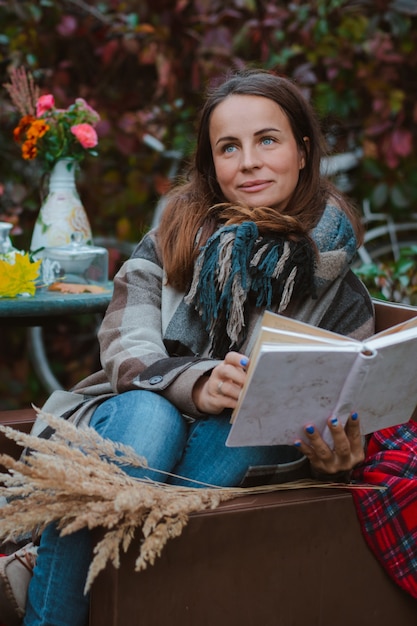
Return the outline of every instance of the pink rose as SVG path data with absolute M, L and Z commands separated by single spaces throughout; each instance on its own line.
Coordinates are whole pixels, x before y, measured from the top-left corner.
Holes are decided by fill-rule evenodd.
M 36 116 L 39 117 L 55 106 L 54 95 L 48 94 L 46 95 L 40 96 L 37 102 L 36 109 Z
M 89 124 L 83 123 L 71 127 L 71 131 L 84 148 L 92 148 L 96 146 L 98 142 L 97 134 L 94 128 Z

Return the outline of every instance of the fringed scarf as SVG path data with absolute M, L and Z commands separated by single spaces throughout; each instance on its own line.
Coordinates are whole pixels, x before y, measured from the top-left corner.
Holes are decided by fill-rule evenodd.
M 211 355 L 222 359 L 228 350 L 238 349 L 246 337 L 249 305 L 270 308 L 273 303 L 278 303 L 277 312 L 284 312 L 293 296 L 315 296 L 314 281 L 315 257 L 314 247 L 309 237 L 301 236 L 293 241 L 282 235 L 261 236 L 256 223 L 249 221 L 241 223 L 223 226 L 211 236 L 201 250 L 195 266 L 191 287 L 185 299 L 186 303 L 194 306 L 201 316 L 211 340 Z

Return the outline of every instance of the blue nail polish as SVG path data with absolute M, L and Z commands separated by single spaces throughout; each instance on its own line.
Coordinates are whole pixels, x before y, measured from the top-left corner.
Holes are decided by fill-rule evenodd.
M 244 357 L 240 360 L 240 364 L 244 367 L 246 367 L 248 364 L 249 360 L 245 357 Z
M 355 421 L 358 419 L 358 413 L 355 412 L 351 414 L 351 418 L 354 422 Z
M 295 440 L 297 441 L 294 441 L 293 445 L 297 447 L 300 447 L 301 445 L 301 441 L 299 440 Z
M 336 426 L 338 423 L 338 418 L 336 417 L 332 417 L 330 421 L 333 426 Z
M 307 425 L 305 429 L 308 434 L 313 434 L 315 430 L 313 425 L 309 425 L 308 427 Z

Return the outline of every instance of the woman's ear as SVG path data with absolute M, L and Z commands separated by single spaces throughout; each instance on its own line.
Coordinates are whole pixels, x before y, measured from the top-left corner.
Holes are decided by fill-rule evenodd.
M 299 167 L 300 170 L 304 168 L 306 164 L 306 157 L 309 151 L 310 144 L 309 143 L 309 137 L 305 136 L 303 139 L 304 144 L 304 148 L 300 150 L 300 154 Z

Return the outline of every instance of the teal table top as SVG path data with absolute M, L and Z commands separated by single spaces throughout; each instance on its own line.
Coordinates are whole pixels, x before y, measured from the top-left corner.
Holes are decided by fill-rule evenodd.
M 94 313 L 104 313 L 112 297 L 113 285 L 110 281 L 105 291 L 98 293 L 82 293 L 76 294 L 48 291 L 44 289 L 38 290 L 34 296 L 20 296 L 13 298 L 0 298 L 0 321 L 1 325 L 17 323 L 29 325 L 37 325 L 44 324 L 47 318 L 60 315 Z

